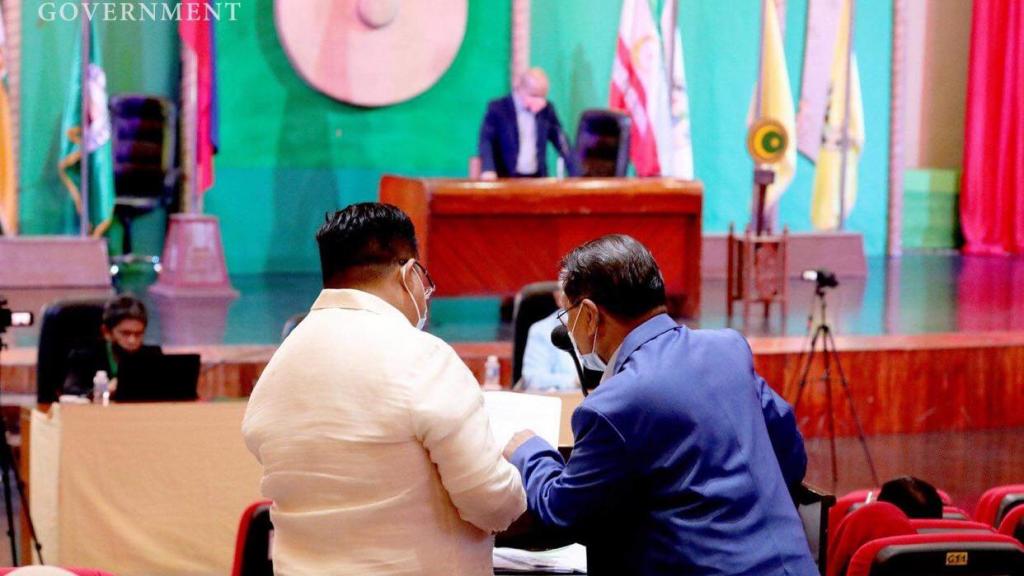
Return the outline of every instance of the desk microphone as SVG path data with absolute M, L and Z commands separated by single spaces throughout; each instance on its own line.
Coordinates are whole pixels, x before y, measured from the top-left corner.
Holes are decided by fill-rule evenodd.
M 585 396 L 599 384 L 601 379 L 602 373 L 598 371 L 585 370 L 582 366 L 570 338 L 566 327 L 560 324 L 551 331 L 551 342 L 557 348 L 568 353 L 573 360 L 581 385 L 582 392 Z

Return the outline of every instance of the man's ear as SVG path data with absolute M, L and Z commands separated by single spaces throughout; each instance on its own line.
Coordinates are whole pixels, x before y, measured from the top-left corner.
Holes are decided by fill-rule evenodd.
M 600 319 L 597 306 L 593 301 L 588 298 L 582 301 L 581 306 L 586 312 L 587 315 L 585 319 L 586 324 L 592 331 L 596 331 Z
M 100 331 L 103 338 L 108 341 L 112 341 L 112 334 L 109 328 L 105 325 L 101 325 Z

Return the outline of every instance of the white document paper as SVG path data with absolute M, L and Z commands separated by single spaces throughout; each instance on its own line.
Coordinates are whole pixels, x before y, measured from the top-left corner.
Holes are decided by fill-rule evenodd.
M 543 551 L 529 551 L 511 548 L 495 548 L 493 552 L 493 563 L 495 571 L 511 573 L 520 572 L 540 572 L 552 574 L 583 574 L 587 573 L 586 548 L 579 544 L 574 544 L 567 547 Z
M 499 446 L 503 448 L 517 431 L 530 429 L 554 447 L 558 448 L 561 424 L 562 400 L 556 396 L 500 391 L 486 391 L 484 395 L 486 409 L 490 417 L 492 430 Z

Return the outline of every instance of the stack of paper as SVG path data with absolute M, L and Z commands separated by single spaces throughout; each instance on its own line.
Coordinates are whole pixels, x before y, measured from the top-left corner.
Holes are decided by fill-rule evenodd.
M 485 405 L 491 420 L 491 427 L 498 445 L 503 448 L 516 432 L 526 429 L 531 430 L 546 441 L 553 447 L 558 447 L 561 422 L 562 400 L 555 396 L 499 391 L 489 391 L 484 393 Z
M 496 573 L 571 574 L 586 574 L 587 570 L 586 553 L 586 548 L 578 543 L 566 547 L 544 551 L 530 551 L 512 548 L 495 548 L 493 552 L 494 569 Z

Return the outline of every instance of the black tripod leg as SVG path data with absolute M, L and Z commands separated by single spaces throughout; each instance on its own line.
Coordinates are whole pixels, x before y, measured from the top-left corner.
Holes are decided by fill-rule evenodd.
M 832 389 L 831 358 L 831 351 L 829 348 L 829 342 L 830 330 L 824 323 L 821 327 L 824 334 L 823 341 L 823 355 L 824 369 L 822 377 L 826 392 L 827 410 L 827 418 L 830 448 L 830 460 L 832 476 L 832 489 L 834 492 L 838 482 L 838 469 L 836 439 L 835 427 L 834 404 Z
M 876 486 L 880 485 L 879 478 L 869 449 L 867 443 L 863 428 L 853 402 L 853 398 L 845 373 L 843 369 L 835 342 L 830 331 L 827 334 L 826 351 L 830 350 L 834 356 L 840 379 L 840 383 L 846 397 L 850 412 L 854 422 L 858 438 L 866 458 L 873 481 Z
M 11 549 L 11 553 L 12 565 L 18 566 L 17 543 L 15 532 L 15 528 L 11 487 L 11 482 L 10 478 L 13 465 L 12 453 L 6 437 L 6 426 L 4 425 L 0 433 L 3 436 L 2 441 L 3 445 L 0 457 L 0 475 L 2 475 L 2 483 L 3 499 L 5 507 L 7 527 L 7 532 Z
M 802 400 L 803 394 L 806 387 L 810 369 L 813 363 L 818 341 L 824 327 L 820 326 L 815 331 L 812 337 L 809 350 L 806 354 L 801 356 L 801 368 L 800 372 L 798 393 L 793 406 L 794 413 L 796 413 Z

